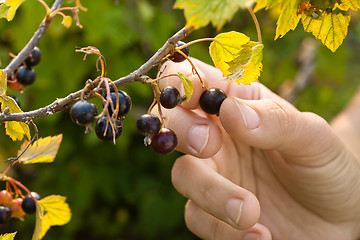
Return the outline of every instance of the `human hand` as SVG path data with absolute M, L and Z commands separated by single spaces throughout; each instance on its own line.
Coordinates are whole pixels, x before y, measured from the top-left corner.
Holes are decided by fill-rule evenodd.
M 189 199 L 185 209 L 185 221 L 191 232 L 204 239 L 259 239 L 263 240 L 276 239 L 328 239 L 355 239 L 360 236 L 360 169 L 359 162 L 326 121 L 312 113 L 303 113 L 259 83 L 254 83 L 249 86 L 219 80 L 222 76 L 220 71 L 199 61 L 194 60 L 197 69 L 209 87 L 217 87 L 224 90 L 228 97 L 221 105 L 219 117 L 205 114 L 199 107 L 199 98 L 203 90 L 197 75 L 191 75 L 191 66 L 186 62 L 176 64 L 168 62 L 163 69 L 162 76 L 180 72 L 190 77 L 194 85 L 194 93 L 190 101 L 170 110 L 163 110 L 166 127 L 173 129 L 179 138 L 178 150 L 187 154 L 176 160 L 172 172 L 173 185 L 180 193 Z M 175 76 L 161 80 L 161 86 L 173 85 L 183 93 L 181 81 Z

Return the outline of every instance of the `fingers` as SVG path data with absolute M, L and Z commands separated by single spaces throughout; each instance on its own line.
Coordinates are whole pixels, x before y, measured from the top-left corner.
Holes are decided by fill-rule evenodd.
M 172 182 L 177 191 L 189 198 L 201 208 L 208 213 L 217 218 L 238 229 L 248 229 L 254 225 L 258 220 L 260 213 L 260 207 L 257 198 L 250 192 L 233 183 L 216 172 L 213 167 L 210 165 L 212 160 L 200 160 L 191 156 L 187 155 L 177 159 L 172 170 Z M 212 166 L 215 166 L 214 162 Z
M 279 99 L 275 100 L 270 99 L 264 100 L 243 100 L 229 97 L 222 103 L 220 111 L 220 120 L 224 128 L 233 139 L 261 149 L 273 149 L 277 150 L 288 159 L 297 163 L 302 164 L 306 163 L 315 165 L 324 164 L 337 156 L 343 151 L 343 147 L 330 127 L 324 119 L 312 113 L 304 113 L 300 112 L 284 100 Z
M 222 143 L 222 133 L 220 129 L 216 123 L 207 118 L 202 117 L 195 112 L 187 110 L 181 107 L 176 107 L 170 110 L 164 109 L 163 111 L 165 118 L 165 125 L 176 133 L 179 141 L 178 142 L 177 150 L 185 153 L 193 155 L 200 158 L 207 158 L 212 156 L 218 152 L 221 147 Z
M 234 228 L 222 221 L 210 215 L 203 210 L 190 200 L 189 200 L 186 206 L 185 211 L 185 222 L 189 230 L 202 239 L 210 240 L 212 239 L 241 240 L 271 240 L 271 234 L 267 228 L 260 224 L 256 224 L 249 229 L 242 231 L 238 230 Z

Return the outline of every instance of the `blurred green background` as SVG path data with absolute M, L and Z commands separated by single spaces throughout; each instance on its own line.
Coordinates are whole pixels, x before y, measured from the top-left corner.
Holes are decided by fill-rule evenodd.
M 19 180 L 31 190 L 37 192 L 42 196 L 57 194 L 66 196 L 73 213 L 71 222 L 63 227 L 52 227 L 44 238 L 61 240 L 70 239 L 134 240 L 169 239 L 189 240 L 197 238 L 186 229 L 183 218 L 183 210 L 186 199 L 176 192 L 171 184 L 171 168 L 174 161 L 181 153 L 176 153 L 166 156 L 159 156 L 143 145 L 143 137 L 136 132 L 136 118 L 146 112 L 152 101 L 152 92 L 150 87 L 139 83 L 134 83 L 122 88 L 132 97 L 133 105 L 132 111 L 123 122 L 124 128 L 122 136 L 118 139 L 116 145 L 98 140 L 94 133 L 84 134 L 85 129 L 72 123 L 67 111 L 45 118 L 35 120 L 41 137 L 63 133 L 63 141 L 54 163 L 14 167 L 8 174 Z M 93 79 L 99 76 L 95 66 L 96 56 L 88 56 L 87 60 L 83 62 L 83 54 L 74 52 L 76 48 L 92 45 L 100 49 L 107 61 L 109 78 L 114 79 L 124 76 L 136 69 L 150 57 L 171 35 L 184 26 L 185 22 L 182 11 L 172 9 L 175 0 L 121 0 L 117 2 L 113 0 L 82 0 L 83 5 L 88 8 L 88 12 L 80 12 L 80 19 L 83 29 L 79 29 L 74 24 L 69 30 L 61 25 L 61 17 L 56 18 L 38 45 L 42 52 L 42 62 L 35 68 L 37 75 L 36 82 L 22 93 L 10 92 L 20 98 L 23 111 L 35 109 L 49 104 L 56 99 L 82 88 L 87 79 Z M 360 81 L 359 75 L 360 24 L 354 16 L 345 43 L 334 54 L 320 44 L 316 49 L 315 58 L 316 64 L 312 79 L 305 89 L 296 96 L 295 103 L 300 110 L 314 112 L 329 120 L 343 108 L 357 88 Z M 299 48 L 303 39 L 313 37 L 302 30 L 301 26 L 281 39 L 274 41 L 276 23 L 269 12 L 260 11 L 258 15 L 265 47 L 263 60 L 264 68 L 260 81 L 277 93 L 285 81 L 292 80 L 297 73 Z M 44 8 L 36 1 L 25 1 L 19 9 L 13 21 L 0 20 L 0 57 L 3 69 L 10 60 L 9 52 L 18 53 L 31 37 L 45 14 Z M 248 12 L 244 11 L 237 14 L 232 22 L 226 25 L 222 31 L 235 30 L 246 34 L 256 41 L 257 39 L 254 25 Z M 34 228 L 34 216 L 30 216 L 23 222 L 13 218 L 9 224 L 0 227 L 0 233 L 18 231 L 17 239 L 30 239 Z M 21 143 L 13 143 L 6 135 L 2 126 L 0 136 L 0 167 L 5 170 L 4 160 L 15 155 Z M 190 47 L 190 55 L 209 63 L 208 43 L 199 43 Z M 206 37 L 213 37 L 218 33 L 209 26 L 191 34 L 185 41 Z M 149 73 L 153 78 L 156 72 Z M 53 1 L 46 1 L 50 6 Z M 71 6 L 71 1 L 64 2 Z

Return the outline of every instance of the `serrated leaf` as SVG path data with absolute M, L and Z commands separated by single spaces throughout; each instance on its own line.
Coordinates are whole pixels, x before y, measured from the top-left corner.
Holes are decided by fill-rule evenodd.
M 17 232 L 13 232 L 15 233 L 8 233 L 0 235 L 0 240 L 12 240 L 14 239 Z
M 7 121 L 5 122 L 6 134 L 14 141 L 23 139 L 24 135 L 29 139 L 31 138 L 30 135 L 30 130 L 28 125 L 22 122 L 12 121 Z M 1 111 L 3 112 L 5 108 L 9 108 L 9 112 L 12 113 L 19 113 L 23 112 L 21 110 L 14 99 L 10 97 L 6 96 L 1 96 L 0 94 Z
M 256 12 L 264 8 L 268 9 L 269 8 L 276 7 L 274 6 L 280 5 L 281 7 L 282 1 L 283 0 L 257 0 L 256 3 L 254 10 L 254 12 Z
M 28 148 L 19 159 L 19 161 L 25 164 L 42 163 L 48 162 L 46 163 L 48 163 L 53 161 L 57 153 L 60 146 L 60 144 L 62 140 L 62 134 L 59 134 L 59 135 L 51 137 L 51 136 L 45 138 L 41 138 L 39 139 L 30 146 Z M 18 152 L 18 156 L 25 150 L 29 143 L 28 141 L 24 141 Z
M 62 22 L 62 23 L 66 28 L 70 28 L 72 24 L 72 20 L 73 20 L 71 16 L 64 16 Z
M 315 19 L 310 15 L 302 14 L 302 18 L 301 18 L 303 26 L 305 31 L 310 32 L 318 39 L 320 39 L 324 45 L 328 47 L 333 53 L 342 43 L 347 34 L 348 28 L 350 22 L 351 16 L 348 16 L 341 13 L 337 14 L 331 11 L 332 12 L 322 11 L 321 16 Z
M 0 95 L 6 95 L 7 87 L 7 75 L 5 71 L 1 70 L 0 71 Z
M 239 56 L 238 55 L 245 45 L 250 42 L 250 38 L 244 34 L 232 31 L 231 32 L 218 34 L 210 45 L 209 50 L 210 55 L 213 61 L 215 66 L 222 71 L 223 75 L 228 75 L 232 73 L 228 71 L 229 67 L 229 63 Z
M 252 82 L 257 82 L 259 77 L 262 70 L 262 53 L 263 45 L 256 42 L 250 42 L 240 53 L 238 58 L 234 59 L 233 61 L 229 63 L 230 66 L 229 71 L 232 73 L 224 78 L 227 80 L 248 85 Z
M 193 93 L 193 85 L 191 81 L 183 74 L 179 72 L 178 75 L 180 79 L 181 79 L 183 84 L 184 90 L 186 97 L 186 101 L 189 102 Z
M 45 213 L 43 218 L 42 221 L 41 232 L 39 238 L 40 239 L 42 239 L 51 226 L 58 226 L 66 224 L 70 221 L 71 217 L 71 211 L 68 204 L 64 201 L 66 201 L 66 197 L 61 196 L 57 195 L 52 195 L 38 201 L 40 206 L 42 207 Z
M 43 223 L 44 212 L 43 208 L 39 203 L 39 201 L 35 201 L 36 207 L 36 211 L 35 216 L 36 214 L 36 220 L 34 232 L 32 238 L 32 240 L 38 240 L 40 239 L 40 235 L 42 231 L 42 221 Z
M 360 1 L 358 0 L 342 0 L 340 5 L 341 5 L 344 7 L 341 9 L 346 10 L 351 9 L 356 11 L 356 10 L 360 9 Z
M 296 28 L 299 22 L 301 17 L 297 13 L 298 6 L 299 4 L 299 0 L 283 0 L 281 8 L 281 13 L 278 19 L 277 24 L 275 40 L 276 39 L 285 35 L 288 31 L 293 30 Z
M 184 9 L 184 13 L 186 20 L 186 25 L 189 27 L 193 27 L 197 29 L 205 26 L 211 22 L 214 27 L 221 29 L 226 22 L 232 19 L 235 13 L 241 8 L 248 8 L 253 4 L 254 0 L 236 0 L 238 1 L 230 0 L 177 0 L 173 8 Z
M 25 0 L 5 0 L 2 4 L 0 8 L 1 9 L 5 11 L 1 12 L 0 11 L 0 16 L 3 17 L 5 17 L 8 21 L 12 21 L 15 15 L 18 8 Z M 6 16 L 2 16 L 6 13 L 5 12 L 7 13 Z M 5 6 L 2 5 L 6 4 L 5 5 Z M 8 9 L 5 8 L 9 7 L 8 8 Z

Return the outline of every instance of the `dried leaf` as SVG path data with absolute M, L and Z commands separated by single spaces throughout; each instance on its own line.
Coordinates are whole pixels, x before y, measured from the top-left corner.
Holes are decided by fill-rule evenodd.
M 48 163 L 53 161 L 57 153 L 60 146 L 60 144 L 62 140 L 62 134 L 59 134 L 59 135 L 51 137 L 51 136 L 45 138 L 41 138 L 39 139 L 30 146 L 19 159 L 19 161 L 25 164 L 42 163 L 46 162 Z M 19 156 L 25 149 L 28 146 L 29 142 L 25 141 L 18 152 Z

